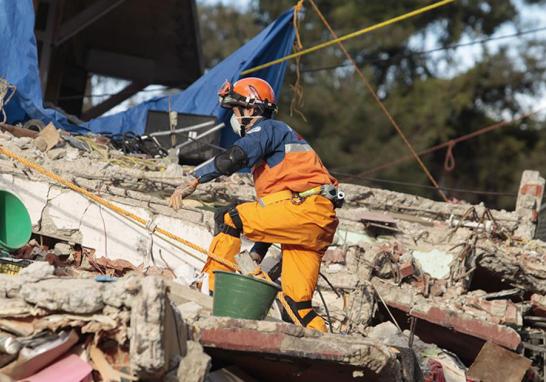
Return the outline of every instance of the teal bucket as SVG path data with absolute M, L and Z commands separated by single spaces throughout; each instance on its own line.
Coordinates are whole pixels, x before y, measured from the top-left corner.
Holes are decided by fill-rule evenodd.
M 280 288 L 277 284 L 249 276 L 242 275 L 230 272 L 220 271 L 214 271 L 215 279 L 215 288 L 213 299 L 213 316 L 220 316 L 244 319 L 259 320 L 263 320 L 266 316 Z
M 30 239 L 32 231 L 32 226 L 29 213 L 22 201 L 16 195 L 4 190 L 0 190 L 0 250 L 13 251 L 23 247 Z

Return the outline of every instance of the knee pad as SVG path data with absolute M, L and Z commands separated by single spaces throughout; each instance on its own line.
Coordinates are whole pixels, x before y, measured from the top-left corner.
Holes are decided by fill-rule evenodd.
M 232 204 L 228 206 L 216 208 L 214 215 L 215 225 L 214 235 L 216 236 L 220 233 L 224 233 L 239 238 L 243 228 L 241 219 L 235 205 Z M 226 223 L 224 218 L 225 214 L 229 214 L 235 226 L 235 229 Z

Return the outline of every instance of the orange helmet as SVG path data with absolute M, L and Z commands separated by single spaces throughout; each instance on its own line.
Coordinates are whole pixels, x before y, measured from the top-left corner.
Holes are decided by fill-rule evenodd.
M 219 100 L 221 106 L 230 109 L 234 107 L 252 108 L 257 110 L 259 114 L 267 113 L 271 114 L 277 110 L 276 101 L 274 91 L 268 82 L 262 79 L 254 77 L 249 77 L 236 81 L 233 85 L 227 80 L 218 92 Z

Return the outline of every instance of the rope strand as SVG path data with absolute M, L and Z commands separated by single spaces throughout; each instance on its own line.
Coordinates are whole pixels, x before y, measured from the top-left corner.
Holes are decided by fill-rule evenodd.
M 241 72 L 241 75 L 245 75 L 256 72 L 260 70 L 286 61 L 298 57 L 311 53 L 353 38 L 385 27 L 410 18 L 427 12 L 454 2 L 456 0 L 443 0 L 432 4 L 393 18 L 348 34 L 338 38 L 324 42 L 310 48 L 297 52 L 288 55 L 261 65 L 251 68 Z
M 516 117 L 509 120 L 505 120 L 486 126 L 468 134 L 463 135 L 456 138 L 417 152 L 419 156 L 421 156 L 432 153 L 436 151 L 450 146 L 454 146 L 458 143 L 469 140 L 481 135 L 503 127 L 509 126 L 515 122 L 523 120 L 540 112 L 546 110 L 546 106 Z M 358 175 L 363 176 L 373 174 L 381 170 L 393 167 L 409 160 L 413 158 L 410 154 L 399 158 L 393 161 L 386 163 L 377 166 L 359 173 Z
M 351 55 L 344 46 L 341 40 L 337 42 L 337 43 L 345 55 L 352 63 L 356 71 L 366 87 L 372 95 L 374 99 L 392 125 L 400 136 L 407 147 L 432 184 L 445 202 L 450 201 L 442 190 L 437 182 L 417 153 L 395 120 L 379 97 L 371 84 L 365 76 Z M 330 32 L 333 37 L 337 39 L 337 35 L 323 15 L 313 0 L 309 0 L 315 11 L 325 26 Z

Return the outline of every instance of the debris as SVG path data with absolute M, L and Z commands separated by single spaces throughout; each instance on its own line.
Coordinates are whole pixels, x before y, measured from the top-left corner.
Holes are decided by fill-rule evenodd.
M 79 338 L 74 330 L 61 332 L 57 335 L 51 335 L 39 339 L 33 344 L 27 344 L 22 348 L 16 361 L 0 370 L 3 373 L 15 379 L 27 378 L 34 374 L 51 363 L 60 356 L 68 351 L 73 345 L 77 343 Z
M 0 332 L 22 345 L 18 357 L 29 347 L 28 341 L 52 342 L 57 334 L 76 330 L 76 343 L 65 355 L 76 351 L 106 379 L 172 379 L 190 363 L 192 349 L 201 345 L 213 364 L 225 362 L 233 366 L 210 373 L 207 378 L 277 380 L 293 376 L 314 378 L 314 365 L 320 365 L 320 376 L 330 380 L 366 379 L 411 382 L 425 380 L 469 380 L 467 366 L 480 366 L 479 352 L 485 342 L 499 346 L 508 354 L 520 350 L 529 359 L 517 355 L 543 377 L 546 348 L 546 242 L 532 239 L 536 225 L 533 215 L 542 198 L 541 177 L 525 173 L 515 211 L 497 211 L 478 205 L 440 203 L 420 197 L 353 185 L 342 185 L 348 196 L 344 207 L 335 211 L 340 221 L 335 243 L 326 250 L 318 283 L 323 299 L 317 294 L 311 302 L 321 316 L 330 313 L 334 334 L 321 335 L 269 317 L 267 321 L 249 321 L 211 317 L 212 298 L 192 288 L 198 285 L 207 292 L 206 280 L 198 278 L 205 256 L 188 256 L 185 249 L 88 201 L 84 197 L 23 170 L 0 157 L 0 187 L 20 196 L 31 216 L 34 238 L 24 247 L 0 259 L 12 268 L 9 274 L 0 274 Z M 212 204 L 254 199 L 250 176 L 243 174 L 205 184 L 194 193 L 196 199 L 177 212 L 167 207 L 166 197 L 191 169 L 170 163 L 168 157 L 154 162 L 127 156 L 113 149 L 104 137 L 65 137 L 70 145 L 56 145 L 44 153 L 36 148 L 31 137 L 17 138 L 6 132 L 0 134 L 0 144 L 61 174 L 81 186 L 203 247 L 209 242 L 214 227 Z M 281 251 L 272 245 L 259 266 L 274 279 L 280 274 Z M 0 355 L 0 364 L 9 369 L 20 361 L 5 353 Z M 191 370 L 199 381 L 206 375 L 206 355 L 201 365 Z M 253 245 L 243 240 L 243 258 Z M 245 271 L 252 273 L 258 264 L 249 261 Z M 44 368 L 57 362 L 48 358 Z
M 232 366 L 227 368 L 223 368 L 209 373 L 207 380 L 211 382 L 257 382 L 257 380 L 253 378 L 249 375 L 237 367 Z
M 428 368 L 430 369 L 429 373 L 427 377 L 425 377 L 425 381 L 439 381 L 443 379 L 446 382 L 467 382 L 468 380 L 466 376 L 465 369 L 459 365 L 450 357 L 444 354 L 443 354 L 435 358 L 430 358 L 428 361 Z
M 39 262 L 34 262 L 29 265 L 22 270 L 19 274 L 27 281 L 33 281 L 31 282 L 42 280 L 48 277 L 53 275 L 55 267 L 46 262 L 38 261 Z
M 247 275 L 254 275 L 257 270 L 261 270 L 256 262 L 248 251 L 242 251 L 241 253 L 235 256 L 236 261 L 239 268 L 242 274 Z
M 55 244 L 54 248 L 54 252 L 55 256 L 59 257 L 64 256 L 69 256 L 72 252 L 72 246 L 66 243 L 65 243 L 60 242 Z
M 91 279 L 67 279 L 60 283 L 58 279 L 50 279 L 46 280 L 41 280 L 31 284 L 26 284 L 21 287 L 20 294 L 26 301 L 40 307 L 53 311 L 59 311 L 85 314 L 94 313 L 100 310 L 104 307 L 104 303 L 101 289 L 96 287 L 97 283 Z
M 0 124 L 0 130 L 9 132 L 10 133 L 15 137 L 26 137 L 34 139 L 38 136 L 38 132 L 25 128 L 18 126 L 13 126 L 5 124 Z
M 147 277 L 142 280 L 142 286 L 132 305 L 129 333 L 130 343 L 130 354 L 131 370 L 140 378 L 158 378 L 163 375 L 172 367 L 171 363 L 176 362 L 182 351 L 186 339 L 183 334 L 184 330 L 178 326 L 175 314 L 166 297 L 167 292 L 165 282 L 157 277 Z M 174 342 L 171 350 L 166 346 L 165 339 Z
M 204 382 L 211 367 L 211 357 L 205 353 L 202 346 L 198 342 L 192 341 L 186 341 L 186 347 L 187 351 L 178 368 L 177 374 L 179 382 Z
M 117 278 L 107 275 L 98 275 L 95 277 L 95 281 L 100 282 L 113 282 L 117 281 Z
M 51 122 L 45 128 L 40 131 L 37 137 L 34 141 L 34 145 L 42 152 L 46 152 L 50 150 L 54 147 L 61 141 L 61 137 L 59 132 Z
M 452 255 L 441 251 L 437 249 L 432 250 L 427 252 L 415 250 L 412 253 L 413 257 L 418 263 L 420 267 L 423 272 L 428 274 L 432 277 L 436 279 L 443 279 L 449 276 L 450 272 L 450 266 L 453 259 Z
M 391 217 L 387 214 L 374 212 L 363 211 L 357 216 L 363 223 L 365 228 L 369 233 L 375 237 L 384 234 L 391 234 L 399 232 L 396 221 Z
M 3 334 L 5 335 L 0 335 L 0 352 L 8 354 L 13 355 L 18 353 L 22 346 L 20 342 L 14 337 L 10 335 L 7 335 Z
M 492 381 L 517 382 L 521 382 L 531 365 L 531 361 L 523 357 L 516 353 L 511 352 L 501 347 L 490 342 L 486 342 L 480 351 L 474 362 L 470 368 L 468 373 L 471 377 L 484 382 Z
M 126 380 L 133 381 L 137 380 L 137 378 L 127 374 L 114 369 L 107 360 L 106 357 L 102 351 L 94 345 L 91 345 L 89 352 L 90 358 L 94 366 L 98 371 L 104 381 L 117 381 L 121 382 L 122 378 Z
M 25 378 L 25 381 L 32 382 L 86 382 L 92 380 L 92 369 L 90 365 L 79 357 L 73 354 L 71 354 L 57 361 L 33 375 Z

